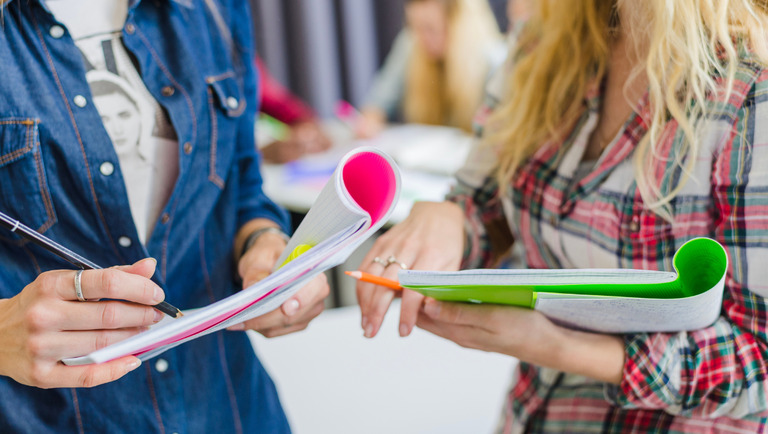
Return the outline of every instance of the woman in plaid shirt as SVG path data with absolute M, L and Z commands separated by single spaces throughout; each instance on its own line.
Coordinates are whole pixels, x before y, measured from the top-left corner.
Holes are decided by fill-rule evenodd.
M 536 311 L 510 307 L 436 302 L 406 290 L 402 298 L 400 334 L 405 337 L 415 325 L 468 347 L 508 354 L 521 360 L 500 427 L 503 432 L 768 432 L 768 187 L 768 35 L 768 6 L 765 0 L 645 0 L 641 2 L 596 0 L 540 0 L 519 39 L 504 77 L 491 83 L 487 108 L 477 117 L 484 133 L 446 202 L 416 204 L 409 218 L 380 238 L 365 260 L 369 272 L 395 278 L 399 265 L 436 270 L 493 266 L 515 243 L 527 268 L 627 268 L 672 270 L 672 256 L 685 241 L 701 236 L 714 238 L 726 247 L 730 261 L 720 318 L 708 328 L 674 333 L 643 333 L 618 336 L 575 331 L 557 326 Z M 394 292 L 360 282 L 358 294 L 366 337 L 375 336 Z M 371 258 L 397 256 L 389 265 Z

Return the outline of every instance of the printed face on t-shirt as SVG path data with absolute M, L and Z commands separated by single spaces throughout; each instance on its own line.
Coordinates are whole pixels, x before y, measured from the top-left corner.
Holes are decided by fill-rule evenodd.
M 94 102 L 101 117 L 103 123 L 118 153 L 125 152 L 132 148 L 137 150 L 141 131 L 141 118 L 136 104 L 120 92 L 113 92 L 94 97 Z

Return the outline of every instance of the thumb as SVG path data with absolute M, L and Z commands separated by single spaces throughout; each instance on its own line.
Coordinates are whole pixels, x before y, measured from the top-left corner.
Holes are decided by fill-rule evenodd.
M 75 379 L 74 387 L 92 387 L 114 381 L 122 377 L 129 372 L 134 370 L 141 365 L 141 361 L 137 358 L 133 356 L 127 356 L 100 364 L 94 364 L 82 366 L 66 367 L 60 367 L 69 371 L 69 375 Z
M 243 288 L 246 288 L 253 284 L 258 282 L 258 281 L 262 280 L 271 274 L 269 271 L 265 270 L 254 269 L 246 272 L 245 276 L 243 276 Z
M 138 275 L 150 279 L 154 274 L 156 269 L 157 263 L 157 259 L 149 257 L 141 260 L 131 265 L 118 266 L 114 268 L 127 273 Z

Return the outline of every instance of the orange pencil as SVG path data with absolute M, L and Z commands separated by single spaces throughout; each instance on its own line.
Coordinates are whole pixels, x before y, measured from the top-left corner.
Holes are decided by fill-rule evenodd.
M 391 289 L 396 290 L 401 290 L 404 288 L 396 281 L 392 280 L 361 271 L 345 271 L 345 275 L 346 274 L 356 279 L 366 282 L 373 283 L 377 285 L 384 286 Z

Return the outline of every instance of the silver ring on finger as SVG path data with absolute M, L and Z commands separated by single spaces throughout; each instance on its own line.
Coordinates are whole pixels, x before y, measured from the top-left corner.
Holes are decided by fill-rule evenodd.
M 387 267 L 389 264 L 388 262 L 384 260 L 377 256 L 373 258 L 372 262 L 375 263 L 382 265 L 383 267 Z
M 405 263 L 398 261 L 394 255 L 390 255 L 386 262 L 386 266 L 394 264 L 398 266 L 402 269 L 404 270 L 408 270 L 408 266 Z
M 84 270 L 80 269 L 81 270 L 77 270 L 75 275 L 74 282 L 74 287 L 76 296 L 79 301 L 83 302 L 88 301 L 84 298 L 81 285 L 81 277 Z

